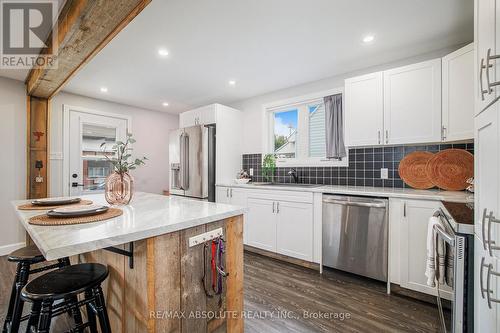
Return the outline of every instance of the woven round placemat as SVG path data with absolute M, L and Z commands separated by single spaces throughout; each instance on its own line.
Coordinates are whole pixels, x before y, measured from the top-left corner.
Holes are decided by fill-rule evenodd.
M 474 156 L 466 150 L 460 149 L 446 149 L 438 153 L 431 159 L 429 161 L 426 167 L 429 178 L 436 186 L 444 190 L 460 191 L 465 189 L 470 185 L 465 181 L 474 176 Z
M 79 205 L 89 205 L 94 203 L 90 200 L 82 200 L 80 201 L 81 202 L 64 205 L 45 206 L 39 205 L 34 205 L 30 203 L 21 205 L 17 207 L 17 209 L 22 210 L 49 210 L 61 207 L 69 207 Z
M 35 216 L 30 218 L 28 221 L 30 224 L 48 226 L 65 225 L 80 224 L 96 222 L 102 221 L 117 217 L 122 215 L 123 211 L 118 208 L 109 208 L 106 212 L 96 215 L 76 217 L 65 218 L 55 217 L 50 217 L 45 214 Z
M 403 181 L 408 185 L 413 188 L 418 189 L 428 189 L 434 187 L 434 185 L 428 176 L 426 170 L 426 166 L 428 162 L 434 155 L 434 154 L 430 152 L 421 151 L 417 151 L 409 154 L 404 157 L 400 162 L 398 170 L 400 176 Z

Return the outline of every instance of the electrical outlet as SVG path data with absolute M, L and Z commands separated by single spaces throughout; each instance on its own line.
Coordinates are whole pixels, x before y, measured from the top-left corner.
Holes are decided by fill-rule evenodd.
M 254 170 L 255 169 L 251 168 L 249 170 L 249 175 L 252 176 L 254 175 Z
M 388 179 L 388 168 L 382 168 L 380 169 L 381 173 L 380 171 L 381 177 L 381 179 Z

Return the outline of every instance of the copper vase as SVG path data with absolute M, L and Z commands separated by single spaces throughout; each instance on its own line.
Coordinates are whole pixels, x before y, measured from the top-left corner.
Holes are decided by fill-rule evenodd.
M 109 204 L 116 205 L 127 205 L 131 201 L 133 194 L 133 178 L 127 173 L 121 173 L 115 172 L 106 177 L 105 188 L 105 196 L 106 200 Z

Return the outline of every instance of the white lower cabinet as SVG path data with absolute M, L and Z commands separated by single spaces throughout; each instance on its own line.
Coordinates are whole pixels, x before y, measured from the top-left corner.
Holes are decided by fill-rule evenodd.
M 474 262 L 474 278 L 475 282 L 474 287 L 474 332 L 500 332 L 500 307 L 497 302 L 492 302 L 491 299 L 498 299 L 500 295 L 498 287 L 500 286 L 500 278 L 491 274 L 498 271 L 498 260 L 494 259 L 489 256 L 488 251 L 484 249 L 483 244 L 479 238 L 475 235 L 474 244 L 474 251 L 475 255 Z M 489 289 L 490 307 L 488 304 L 488 297 L 487 292 L 489 278 L 490 283 Z M 488 278 L 488 269 L 490 272 L 490 277 Z
M 308 203 L 290 202 L 267 199 L 248 198 L 248 203 L 247 228 L 247 244 L 251 246 L 299 259 L 309 261 L 313 261 L 313 213 L 312 204 Z
M 245 223 L 247 226 L 246 230 L 247 234 L 247 244 L 258 248 L 273 252 L 276 252 L 277 244 L 276 216 L 275 212 L 276 206 L 276 202 L 265 199 L 248 198 L 248 207 L 247 220 Z
M 244 225 L 244 244 L 260 249 L 311 262 L 320 262 L 314 259 L 314 224 L 313 197 L 311 193 L 273 190 L 257 190 L 227 186 L 216 186 L 216 202 L 242 206 L 247 208 Z
M 312 204 L 307 203 L 285 202 L 278 201 L 276 210 L 277 224 L 277 240 L 276 244 L 278 253 L 292 257 L 308 261 L 313 261 L 313 213 Z
M 216 186 L 216 202 L 221 203 L 230 204 L 243 207 L 247 207 L 247 190 L 239 188 Z M 244 223 L 244 229 L 243 238 L 245 245 L 247 242 L 247 223 Z
M 427 278 L 425 275 L 427 252 L 427 248 L 426 244 L 428 221 L 435 211 L 439 209 L 440 205 L 440 201 L 412 200 L 401 200 L 392 202 L 391 209 L 395 209 L 397 202 L 402 206 L 397 209 L 401 215 L 391 214 L 391 218 L 396 220 L 391 221 L 391 226 L 398 224 L 399 230 L 399 248 L 391 248 L 391 256 L 395 252 L 399 251 L 399 282 L 402 287 L 424 293 L 433 295 L 437 295 L 436 289 L 427 285 Z M 452 291 L 450 287 L 446 286 L 442 286 L 440 290 L 441 296 L 446 299 L 452 299 Z

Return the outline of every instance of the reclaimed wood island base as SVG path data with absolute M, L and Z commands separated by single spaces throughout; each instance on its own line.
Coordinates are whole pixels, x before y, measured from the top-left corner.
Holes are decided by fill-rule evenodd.
M 104 227 L 95 223 L 50 227 L 36 226 L 26 223 L 33 212 L 17 211 L 21 221 L 36 244 L 48 260 L 69 255 L 72 264 L 88 262 L 107 264 L 110 273 L 103 285 L 107 308 L 113 332 L 133 333 L 154 332 L 243 332 L 243 211 L 240 207 L 176 198 L 169 198 L 144 193 L 137 201 L 124 209 L 133 213 L 124 212 L 122 217 L 102 223 L 110 223 L 101 230 L 93 228 Z M 228 275 L 224 280 L 222 297 L 206 295 L 202 279 L 205 271 L 210 274 L 210 260 L 203 257 L 204 244 L 189 247 L 189 238 L 222 227 L 225 244 L 225 269 Z M 128 251 L 129 242 L 133 242 L 133 268 L 129 267 L 129 257 L 104 249 L 111 246 Z M 157 214 L 149 207 L 143 207 L 142 201 L 148 201 L 146 206 L 160 206 L 162 214 Z M 155 217 L 159 224 L 150 224 Z M 107 233 L 104 237 L 98 233 Z M 117 228 L 111 223 L 117 223 Z
M 243 307 L 243 222 L 242 215 L 213 223 L 150 238 L 134 242 L 134 268 L 129 268 L 129 258 L 104 250 L 99 250 L 73 257 L 71 262 L 96 262 L 107 264 L 111 274 L 103 285 L 113 332 L 159 332 L 243 332 L 243 321 L 241 314 Z M 189 248 L 188 239 L 191 237 L 223 226 L 226 243 L 226 269 L 229 274 L 226 280 L 224 305 L 219 307 L 219 298 L 207 298 L 202 284 L 203 270 L 203 244 Z M 211 267 L 206 267 L 208 273 Z

